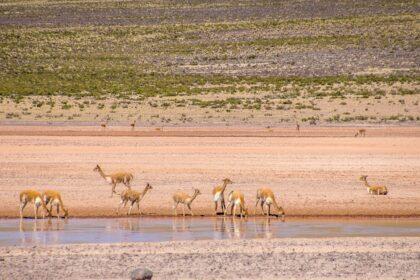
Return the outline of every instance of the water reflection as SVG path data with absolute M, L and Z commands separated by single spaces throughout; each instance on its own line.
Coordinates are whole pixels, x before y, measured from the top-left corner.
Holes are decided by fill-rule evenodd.
M 245 219 L 239 219 L 230 216 L 206 218 L 192 217 L 137 217 L 121 218 L 51 219 L 6 219 L 0 221 L 0 246 L 13 245 L 44 244 L 89 243 L 136 242 L 149 242 L 179 240 L 228 239 L 266 238 L 293 237 L 329 237 L 352 236 L 420 236 L 420 219 L 408 219 L 330 220 L 289 220 L 285 222 L 278 218 L 270 217 L 249 217 Z
M 185 232 L 190 230 L 191 228 L 191 222 L 192 218 L 190 217 L 174 217 L 176 218 L 172 218 L 172 228 L 173 232 Z
M 266 238 L 272 238 L 273 236 L 273 234 L 271 226 L 271 218 L 268 217 L 264 219 L 255 219 L 254 217 L 254 222 L 256 226 L 255 229 L 256 233 L 255 234 L 256 236 Z
M 19 231 L 22 232 L 26 232 L 31 231 L 35 232 L 40 231 L 57 231 L 62 230 L 64 229 L 64 225 L 68 224 L 68 219 L 61 220 L 55 219 L 36 219 L 30 220 L 20 219 L 19 222 Z
M 64 230 L 65 227 L 68 223 L 68 219 L 63 220 L 53 219 L 42 219 L 26 220 L 20 219 L 19 221 L 20 243 L 23 245 L 27 244 L 42 243 L 44 244 L 57 243 L 59 242 L 59 233 Z M 48 238 L 43 232 L 49 232 Z

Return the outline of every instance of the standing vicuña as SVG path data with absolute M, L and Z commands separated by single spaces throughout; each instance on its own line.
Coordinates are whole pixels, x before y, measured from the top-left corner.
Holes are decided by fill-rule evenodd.
M 115 188 L 118 183 L 123 183 L 127 188 L 131 189 L 131 188 L 130 184 L 133 179 L 133 175 L 131 173 L 125 172 L 119 172 L 106 175 L 98 164 L 93 170 L 93 171 L 97 171 L 112 187 L 111 194 L 111 198 L 115 192 Z
M 104 130 L 106 128 L 110 119 L 108 115 L 107 118 L 103 121 L 102 121 L 100 125 Z
M 198 189 L 194 189 L 194 192 L 192 196 L 189 195 L 183 192 L 178 192 L 173 195 L 173 199 L 174 203 L 173 208 L 175 217 L 177 214 L 177 210 L 176 210 L 179 203 L 181 203 L 183 208 L 183 216 L 185 216 L 185 205 L 187 206 L 190 211 L 192 217 L 194 215 L 191 209 L 191 205 L 192 203 L 199 194 L 201 194 L 200 190 Z
M 383 195 L 387 195 L 388 191 L 386 187 L 384 186 L 372 186 L 368 184 L 367 179 L 368 176 L 364 175 L 363 174 L 360 178 L 360 180 L 364 182 L 366 187 L 369 194 Z
M 255 209 L 256 214 L 258 202 L 259 203 L 260 202 L 261 209 L 264 215 L 265 215 L 264 209 L 264 205 L 268 205 L 268 209 L 267 216 L 270 216 L 271 205 L 273 204 L 273 205 L 277 210 L 279 215 L 285 216 L 285 213 L 282 207 L 277 205 L 273 191 L 269 188 L 261 188 L 257 190 Z
M 364 129 L 359 129 L 355 135 L 355 137 L 361 136 L 365 137 L 366 130 Z
M 236 211 L 237 207 L 239 207 L 240 213 L 240 217 L 247 216 L 248 214 L 247 208 L 245 206 L 244 196 L 242 192 L 237 190 L 233 191 L 231 191 L 228 196 L 228 204 L 224 212 L 225 216 L 230 205 L 231 207 L 231 213 L 234 217 L 236 215 Z
M 50 215 L 52 215 L 52 207 L 56 205 L 57 218 L 60 218 L 59 214 L 60 208 L 64 211 L 64 217 L 67 218 L 68 216 L 68 210 L 64 205 L 62 200 L 61 195 L 58 191 L 50 190 L 46 190 L 42 193 L 42 197 L 47 207 L 50 203 Z
M 129 189 L 125 190 L 120 194 L 121 200 L 116 212 L 118 216 L 121 206 L 125 207 L 128 201 L 130 201 L 131 205 L 126 215 L 130 215 L 134 204 L 136 204 L 140 215 L 141 213 L 139 208 L 139 204 L 147 192 L 148 191 L 152 189 L 152 186 L 148 183 L 147 183 L 143 191 L 141 192 Z
M 34 203 L 34 209 L 35 219 L 37 219 L 38 211 L 39 207 L 42 206 L 43 208 L 43 218 L 45 218 L 45 212 L 46 212 L 50 215 L 51 215 L 50 211 L 47 208 L 42 198 L 42 196 L 40 192 L 33 190 L 25 190 L 20 193 L 19 197 L 20 201 L 20 216 L 21 220 L 23 217 L 23 211 L 26 206 L 28 202 Z
M 221 210 L 222 208 L 222 213 L 224 213 L 226 206 L 225 207 L 225 202 L 224 193 L 226 188 L 228 184 L 232 184 L 233 183 L 230 179 L 226 178 L 223 181 L 223 185 L 221 186 L 217 186 L 213 188 L 213 193 L 215 205 L 215 215 L 217 215 L 217 209 L 218 203 L 220 200 Z
M 136 125 L 136 120 L 133 120 L 130 124 L 132 130 L 134 130 Z

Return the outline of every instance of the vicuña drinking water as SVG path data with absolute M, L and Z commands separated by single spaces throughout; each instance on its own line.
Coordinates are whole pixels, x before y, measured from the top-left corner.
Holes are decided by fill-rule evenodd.
M 50 209 L 49 210 L 51 216 L 52 214 L 52 207 L 56 205 L 56 212 L 57 218 L 60 218 L 59 214 L 60 208 L 62 209 L 64 213 L 64 217 L 67 218 L 68 216 L 68 210 L 64 205 L 62 200 L 61 195 L 58 191 L 50 190 L 46 190 L 42 193 L 42 197 L 44 201 L 46 206 L 50 205 Z
M 228 196 L 228 204 L 224 213 L 226 216 L 227 210 L 231 205 L 231 214 L 235 217 L 237 211 L 236 210 L 239 206 L 240 213 L 240 217 L 247 216 L 248 214 L 247 208 L 245 206 L 244 196 L 242 192 L 238 190 L 234 190 L 236 191 L 231 191 Z
M 279 215 L 285 216 L 285 213 L 282 207 L 277 204 L 273 191 L 269 188 L 264 187 L 257 190 L 256 201 L 255 207 L 255 211 L 254 213 L 256 214 L 258 202 L 260 204 L 263 215 L 264 214 L 265 216 L 264 205 L 267 205 L 268 209 L 267 216 L 270 216 L 271 205 L 273 205 L 276 209 Z

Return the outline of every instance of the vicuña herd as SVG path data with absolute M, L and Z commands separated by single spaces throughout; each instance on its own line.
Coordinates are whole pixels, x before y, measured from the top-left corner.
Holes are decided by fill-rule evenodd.
M 127 203 L 131 204 L 126 215 L 130 215 L 134 206 L 137 205 L 137 209 L 140 215 L 140 203 L 148 191 L 154 189 L 148 182 L 142 191 L 136 191 L 131 189 L 131 183 L 134 177 L 130 172 L 121 172 L 106 174 L 98 164 L 93 170 L 99 173 L 102 178 L 111 185 L 111 196 L 116 193 L 115 188 L 120 183 L 125 185 L 126 189 L 119 194 L 121 199 L 116 211 L 117 215 L 122 207 L 126 207 Z M 39 206 L 43 208 L 43 219 L 48 212 L 48 216 L 52 216 L 52 212 L 54 205 L 56 208 L 56 216 L 60 219 L 60 207 L 64 214 L 64 218 L 68 217 L 68 209 L 65 207 L 59 192 L 54 190 L 46 190 L 42 193 L 35 190 L 24 190 L 19 194 L 20 206 L 20 217 L 23 218 L 23 211 L 28 203 L 33 203 L 35 219 L 38 217 Z M 213 188 L 214 214 L 218 214 L 217 210 L 219 204 L 222 211 L 223 215 L 227 215 L 229 208 L 232 216 L 239 215 L 241 218 L 248 215 L 248 211 L 245 203 L 244 194 L 239 190 L 234 190 L 230 191 L 227 197 L 227 206 L 225 203 L 225 192 L 229 184 L 234 184 L 229 178 L 222 179 L 222 184 Z M 270 188 L 265 187 L 257 190 L 254 214 L 257 214 L 258 203 L 259 204 L 263 215 L 271 216 L 271 207 L 273 206 L 277 213 L 277 217 L 280 216 L 284 217 L 285 213 L 284 209 L 278 205 L 273 192 Z M 184 192 L 177 192 L 173 194 L 173 214 L 177 216 L 177 209 L 180 203 L 182 206 L 183 216 L 185 216 L 185 206 L 189 209 L 190 215 L 194 215 L 191 206 L 194 201 L 201 192 L 198 188 L 194 188 L 191 195 Z M 372 186 L 367 181 L 367 176 L 364 175 L 359 178 L 365 185 L 369 194 L 376 195 L 387 195 L 389 190 L 384 186 Z M 267 206 L 267 212 L 263 207 Z

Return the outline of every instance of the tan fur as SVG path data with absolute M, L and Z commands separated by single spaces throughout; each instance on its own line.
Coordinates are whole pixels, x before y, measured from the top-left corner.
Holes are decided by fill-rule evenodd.
M 194 215 L 192 211 L 191 206 L 192 203 L 198 195 L 202 194 L 201 193 L 199 189 L 194 189 L 194 192 L 192 196 L 189 195 L 183 192 L 176 192 L 173 196 L 174 205 L 173 206 L 174 213 L 175 217 L 177 214 L 177 205 L 181 203 L 183 207 L 183 216 L 185 216 L 185 205 L 187 206 L 192 216 Z
M 152 186 L 148 183 L 147 183 L 143 191 L 139 192 L 134 190 L 128 189 L 125 190 L 120 194 L 121 200 L 116 212 L 118 216 L 121 206 L 125 207 L 127 203 L 127 202 L 131 201 L 131 205 L 128 211 L 127 210 L 127 215 L 130 215 L 134 204 L 136 204 L 140 215 L 141 213 L 139 208 L 139 204 L 147 192 L 152 189 Z
M 111 198 L 115 192 L 116 194 L 115 188 L 117 184 L 122 183 L 129 189 L 131 189 L 131 188 L 130 184 L 133 179 L 134 178 L 132 174 L 128 172 L 118 172 L 106 175 L 98 164 L 96 167 L 92 170 L 98 172 L 112 187 L 111 194 Z
M 131 122 L 130 125 L 132 129 L 133 131 L 136 125 L 136 120 L 135 120 Z
M 57 218 L 59 218 L 59 212 L 60 206 L 64 213 L 64 217 L 67 218 L 68 216 L 68 210 L 64 205 L 62 200 L 61 195 L 58 191 L 50 190 L 45 190 L 42 194 L 43 201 L 44 201 L 47 207 L 50 203 L 50 207 L 49 211 L 51 216 L 52 214 L 52 208 L 54 205 L 56 206 Z
M 214 198 L 215 206 L 215 214 L 217 214 L 217 211 L 218 201 L 220 201 L 221 209 L 222 207 L 222 212 L 224 212 L 226 208 L 225 203 L 224 193 L 226 188 L 228 184 L 232 184 L 233 183 L 230 179 L 226 178 L 225 178 L 222 185 L 214 187 L 212 193 Z M 216 200 L 217 196 L 219 198 Z
M 240 214 L 241 219 L 244 215 L 246 217 L 248 214 L 247 208 L 245 206 L 244 196 L 242 192 L 238 190 L 234 190 L 236 191 L 231 191 L 228 196 L 228 204 L 225 210 L 224 214 L 225 216 L 230 205 L 231 207 L 231 213 L 235 218 L 237 206 L 238 208 L 239 206 Z
M 34 205 L 34 209 L 35 219 L 37 219 L 38 211 L 39 207 L 42 206 L 44 211 L 43 212 L 43 218 L 45 218 L 45 212 L 46 212 L 50 215 L 51 215 L 50 211 L 47 208 L 42 198 L 42 197 L 41 193 L 35 190 L 25 190 L 21 192 L 20 193 L 19 197 L 20 203 L 20 217 L 22 220 L 23 216 L 23 211 L 27 204 L 28 203 L 33 203 Z
M 367 179 L 368 176 L 364 175 L 362 175 L 359 179 L 364 182 L 366 187 L 369 194 L 380 195 L 387 195 L 388 191 L 386 187 L 387 186 L 372 186 L 368 184 Z
M 366 130 L 364 129 L 359 129 L 355 135 L 355 137 L 361 136 L 365 137 Z
M 263 214 L 265 215 L 264 206 L 265 205 L 267 205 L 268 209 L 267 216 L 270 216 L 271 205 L 272 203 L 277 210 L 279 215 L 285 216 L 285 213 L 282 207 L 277 205 L 273 191 L 269 188 L 264 187 L 266 188 L 261 188 L 257 190 L 256 200 L 255 209 L 255 214 L 256 212 L 258 203 L 260 203 L 261 209 Z
M 107 120 L 102 121 L 100 125 L 104 130 L 107 126 L 110 118 L 109 119 L 109 115 L 106 119 Z

